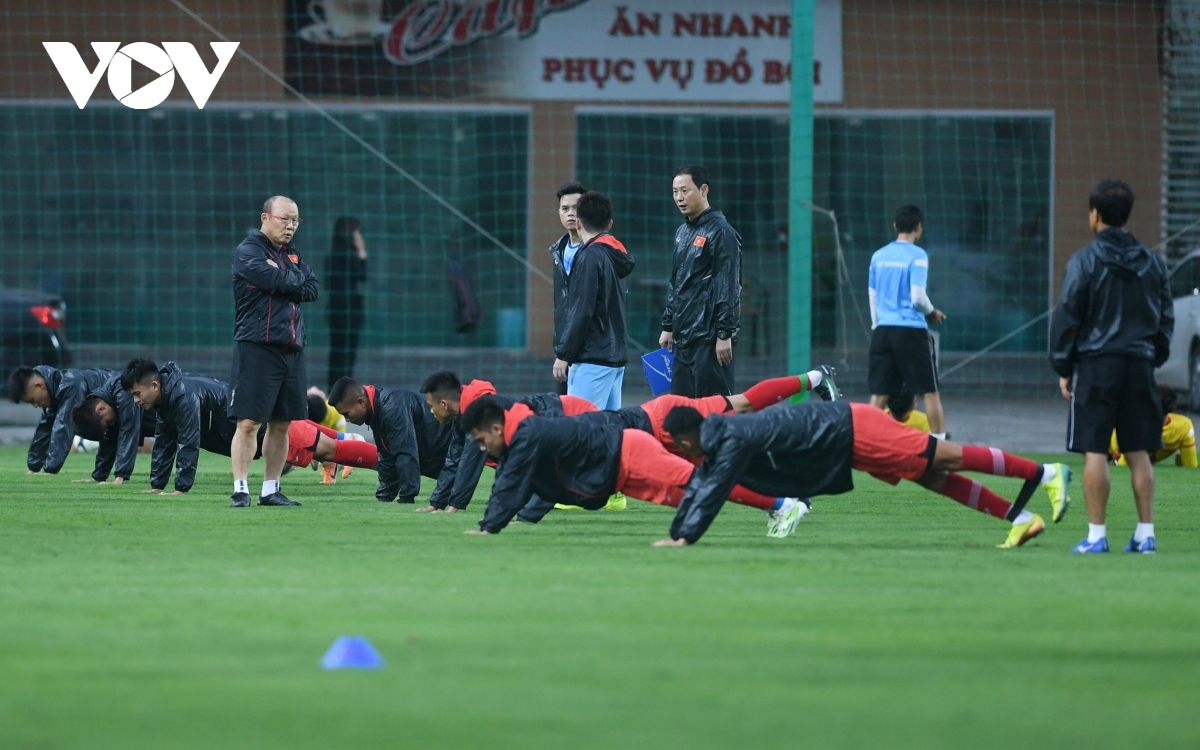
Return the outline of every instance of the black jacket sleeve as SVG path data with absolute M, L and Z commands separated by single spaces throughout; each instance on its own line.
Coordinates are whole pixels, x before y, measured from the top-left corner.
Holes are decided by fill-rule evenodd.
M 72 412 L 85 396 L 85 388 L 72 385 L 60 390 L 56 397 L 57 407 L 49 442 L 42 469 L 46 473 L 57 474 L 61 469 L 71 448 L 74 436 Z
M 677 277 L 679 269 L 679 254 L 673 251 L 672 262 L 672 268 L 669 280 L 667 294 L 667 298 L 664 309 L 661 328 L 663 332 L 673 332 L 673 324 L 675 313 L 675 306 L 677 295 Z
M 565 312 L 564 331 L 556 353 L 558 358 L 569 363 L 574 363 L 585 349 L 590 322 L 594 314 L 602 280 L 603 268 L 602 248 L 584 247 L 577 255 L 569 278 Z
M 1169 276 L 1161 260 L 1156 260 L 1161 270 L 1161 281 L 1159 293 L 1160 301 L 1159 300 L 1160 311 L 1159 326 L 1153 339 L 1155 354 L 1154 364 L 1156 368 L 1161 367 L 1168 360 L 1170 352 L 1170 344 L 1175 325 L 1175 318 L 1172 295 L 1169 284 Z
M 260 246 L 251 242 L 243 242 L 237 249 L 235 256 L 237 271 L 247 282 L 268 293 L 289 294 L 300 293 L 301 288 L 311 279 L 315 283 L 315 277 L 305 264 L 301 269 L 302 264 L 276 263 L 277 267 L 271 265 Z
M 174 425 L 178 447 L 176 463 L 175 490 L 182 492 L 188 492 L 194 483 L 201 441 L 200 423 L 201 417 L 200 396 L 194 393 L 188 393 L 180 398 L 173 411 Z
M 713 451 L 709 450 L 704 462 L 695 473 L 687 488 L 671 526 L 670 535 L 672 539 L 686 539 L 689 544 L 695 544 L 705 532 L 722 508 L 732 489 L 750 461 L 753 453 L 752 447 L 737 437 L 726 434 Z
M 99 442 L 92 478 L 95 482 L 102 482 L 106 481 L 114 465 L 117 453 L 119 437 L 119 430 L 110 429 L 105 431 Z
M 177 432 L 173 424 L 164 418 L 163 414 L 159 413 L 157 417 L 155 440 L 152 455 L 152 461 L 150 477 L 150 484 L 152 489 L 162 490 L 166 488 L 172 472 L 178 447 L 177 442 Z
M 1086 319 L 1089 300 L 1089 288 L 1080 253 L 1072 257 L 1067 266 L 1059 299 L 1052 318 L 1050 330 L 1050 360 L 1053 368 L 1059 376 L 1068 378 L 1073 375 L 1077 357 L 1077 338 L 1082 321 Z
M 399 497 L 400 502 L 411 502 L 419 494 L 421 477 L 416 431 L 406 409 L 396 409 L 398 413 L 381 415 L 380 420 L 383 440 L 388 449 L 379 446 L 379 461 L 378 465 L 379 483 L 376 494 L 378 500 L 389 502 Z
M 741 262 L 741 253 L 740 240 L 733 229 L 727 227 L 714 235 L 713 259 L 712 259 L 715 327 L 718 335 L 725 334 L 727 338 L 736 336 L 740 328 Z
M 457 430 L 449 448 L 443 469 L 438 479 L 437 486 L 430 498 L 430 505 L 443 509 L 450 505 L 460 510 L 468 507 L 481 476 L 485 462 L 485 455 L 469 435 L 462 435 Z
M 290 301 L 297 303 L 313 302 L 317 300 L 319 296 L 319 282 L 314 273 L 308 265 L 302 261 L 295 265 L 303 275 L 303 281 L 295 291 L 288 294 Z
M 551 501 L 544 499 L 540 495 L 534 494 L 526 505 L 521 509 L 517 515 L 518 520 L 527 523 L 538 523 L 554 508 L 555 504 Z
M 141 428 L 142 424 L 142 411 L 127 392 L 120 390 L 117 395 L 117 408 L 119 423 L 119 429 L 115 447 L 115 476 L 127 481 L 132 475 L 142 440 Z M 107 469 L 104 476 L 107 477 Z
M 529 436 L 528 431 L 519 428 L 508 447 L 508 451 L 498 465 L 491 495 L 483 518 L 480 522 L 480 530 L 498 534 L 530 500 L 533 493 L 532 482 L 538 456 L 536 441 Z
M 49 410 L 44 409 L 34 434 L 27 456 L 27 469 L 36 473 L 42 469 L 49 446 L 54 423 L 54 413 Z

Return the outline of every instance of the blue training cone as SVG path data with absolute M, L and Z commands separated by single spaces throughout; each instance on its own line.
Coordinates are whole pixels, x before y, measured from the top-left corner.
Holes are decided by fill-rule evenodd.
M 329 670 L 350 668 L 355 669 L 375 669 L 383 666 L 384 660 L 366 638 L 361 636 L 342 636 L 337 639 L 321 659 L 321 664 L 324 669 Z
M 648 383 L 654 396 L 659 396 L 671 390 L 671 386 L 673 371 L 673 351 L 664 348 L 642 355 L 642 361 L 645 374 Z

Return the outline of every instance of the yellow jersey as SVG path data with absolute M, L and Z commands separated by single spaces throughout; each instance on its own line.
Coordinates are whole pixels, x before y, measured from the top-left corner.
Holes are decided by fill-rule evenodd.
M 331 405 L 327 403 L 327 414 L 321 425 L 342 432 L 346 431 L 347 423 L 344 417 Z
M 1176 465 L 1196 468 L 1198 464 L 1194 425 L 1188 417 L 1173 413 L 1167 415 L 1164 420 L 1162 433 L 1164 448 L 1151 454 L 1151 461 L 1157 463 L 1177 454 L 1175 461 Z M 1117 460 L 1118 465 L 1128 465 L 1118 446 L 1115 430 L 1110 440 L 1110 451 Z
M 931 433 L 931 427 L 927 415 L 915 409 L 909 413 L 907 418 L 901 424 L 926 433 Z M 890 410 L 884 408 L 885 413 L 891 414 Z

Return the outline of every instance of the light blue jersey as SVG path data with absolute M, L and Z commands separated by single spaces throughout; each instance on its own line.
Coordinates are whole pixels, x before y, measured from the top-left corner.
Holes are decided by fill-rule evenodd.
M 897 240 L 876 251 L 872 257 L 869 273 L 869 289 L 874 291 L 876 304 L 876 323 L 880 326 L 895 326 L 917 328 L 928 328 L 924 314 L 914 306 L 911 291 L 913 286 L 924 288 L 927 284 L 928 268 L 928 257 L 926 251 L 910 242 Z

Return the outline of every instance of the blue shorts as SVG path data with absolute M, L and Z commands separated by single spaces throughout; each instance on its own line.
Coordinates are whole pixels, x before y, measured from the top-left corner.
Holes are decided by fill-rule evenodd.
M 587 399 L 600 410 L 617 410 L 621 408 L 621 394 L 625 367 L 610 367 L 592 364 L 572 364 L 568 371 L 567 394 Z

